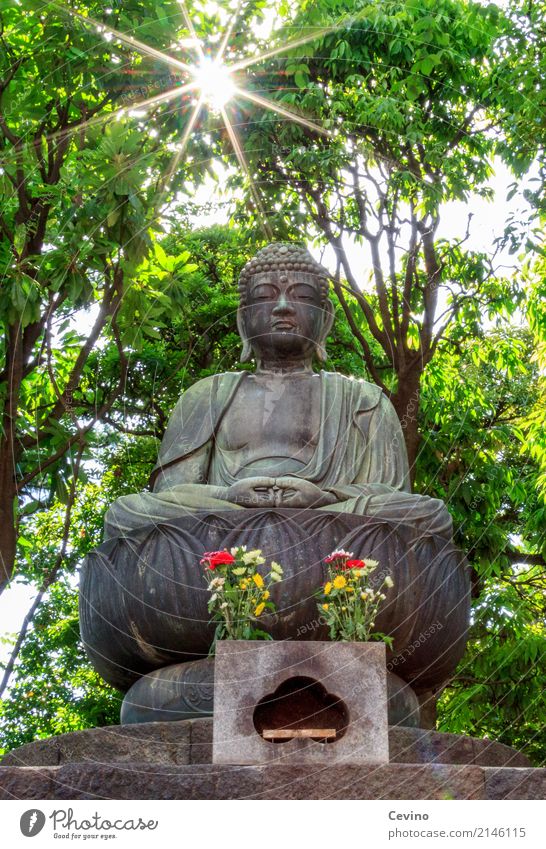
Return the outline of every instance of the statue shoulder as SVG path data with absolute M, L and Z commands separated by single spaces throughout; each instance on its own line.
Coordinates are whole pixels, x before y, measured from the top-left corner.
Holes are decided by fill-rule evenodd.
M 246 372 L 224 372 L 210 375 L 199 380 L 192 384 L 182 392 L 176 407 L 186 407 L 202 403 L 208 403 L 219 395 L 220 397 L 230 395 L 238 384 L 242 376 Z
M 162 441 L 157 464 L 152 475 L 152 479 L 159 469 L 164 468 L 192 453 L 207 443 L 213 436 L 221 417 L 234 395 L 240 380 L 245 372 L 226 372 L 205 377 L 190 386 L 183 392 L 170 416 L 167 428 Z
M 372 410 L 379 406 L 385 402 L 390 403 L 380 387 L 363 379 L 358 379 L 357 382 L 360 389 L 360 394 L 359 411 L 363 411 Z
M 222 372 L 211 374 L 196 381 L 187 388 L 183 394 L 192 391 L 213 391 L 215 387 L 227 384 L 232 384 L 238 381 L 245 372 L 241 371 L 239 372 Z
M 383 402 L 390 403 L 379 386 L 360 378 L 349 377 L 338 373 L 324 371 L 322 373 L 330 385 L 335 391 L 347 396 L 350 396 L 357 412 L 371 411 L 377 407 Z

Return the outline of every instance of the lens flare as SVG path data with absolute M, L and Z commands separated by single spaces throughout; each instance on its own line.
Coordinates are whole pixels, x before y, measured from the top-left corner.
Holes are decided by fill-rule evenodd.
M 50 0 L 50 5 L 62 13 L 81 22 L 85 26 L 95 29 L 101 36 L 114 43 L 118 42 L 146 57 L 161 61 L 177 71 L 180 81 L 178 86 L 143 100 L 137 100 L 113 111 L 104 110 L 101 114 L 74 124 L 70 132 L 77 133 L 87 126 L 130 116 L 138 117 L 142 111 L 177 99 L 190 92 L 197 94 L 178 148 L 159 186 L 158 204 L 163 203 L 167 196 L 168 185 L 186 151 L 192 135 L 198 126 L 202 108 L 206 105 L 219 116 L 223 123 L 238 163 L 248 182 L 253 200 L 265 233 L 270 237 L 270 229 L 261 199 L 259 187 L 251 171 L 235 126 L 225 108 L 231 100 L 251 102 L 288 120 L 304 126 L 314 134 L 329 137 L 330 132 L 295 110 L 275 99 L 270 99 L 248 88 L 240 73 L 250 67 L 313 41 L 357 20 L 358 16 L 347 16 L 326 27 L 313 27 L 298 37 L 282 39 L 280 44 L 257 55 L 252 49 L 249 55 L 236 62 L 230 61 L 224 65 L 224 56 L 229 53 L 229 42 L 239 21 L 243 1 L 237 0 L 221 38 L 221 42 L 214 55 L 207 55 L 205 43 L 196 32 L 193 20 L 184 0 L 177 0 L 188 36 L 178 42 L 179 47 L 194 51 L 194 61 L 189 64 L 130 35 L 84 15 L 70 7 L 62 0 Z M 55 137 L 58 133 L 52 133 L 47 139 Z
M 197 85 L 201 92 L 204 99 L 210 106 L 219 111 L 229 102 L 236 92 L 236 87 L 229 71 L 228 67 L 214 59 L 204 58 L 199 65 L 193 68 L 191 72 Z

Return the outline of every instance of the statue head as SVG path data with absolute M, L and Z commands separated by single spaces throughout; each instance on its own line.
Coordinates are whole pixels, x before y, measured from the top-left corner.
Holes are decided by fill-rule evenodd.
M 328 273 L 310 254 L 306 249 L 296 244 L 284 243 L 273 243 L 261 250 L 244 266 L 239 279 L 240 302 L 237 319 L 238 329 L 243 342 L 241 362 L 249 362 L 253 351 L 259 360 L 263 354 L 309 359 L 315 355 L 321 362 L 326 359 L 325 340 L 333 325 L 334 313 L 332 302 L 328 299 Z

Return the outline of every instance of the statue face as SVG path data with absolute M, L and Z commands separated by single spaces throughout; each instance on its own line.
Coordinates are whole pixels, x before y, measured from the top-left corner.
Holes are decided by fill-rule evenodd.
M 248 283 L 246 304 L 243 315 L 244 326 L 248 340 L 258 356 L 299 357 L 304 358 L 312 356 L 316 344 L 321 338 L 325 316 L 318 279 L 312 274 L 300 271 L 271 271 L 254 275 Z

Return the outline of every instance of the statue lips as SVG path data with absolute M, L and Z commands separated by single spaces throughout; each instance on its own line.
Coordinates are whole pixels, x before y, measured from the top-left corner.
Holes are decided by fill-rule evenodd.
M 288 330 L 293 331 L 297 331 L 297 324 L 289 319 L 277 319 L 271 323 L 272 329 L 276 331 L 286 331 Z

